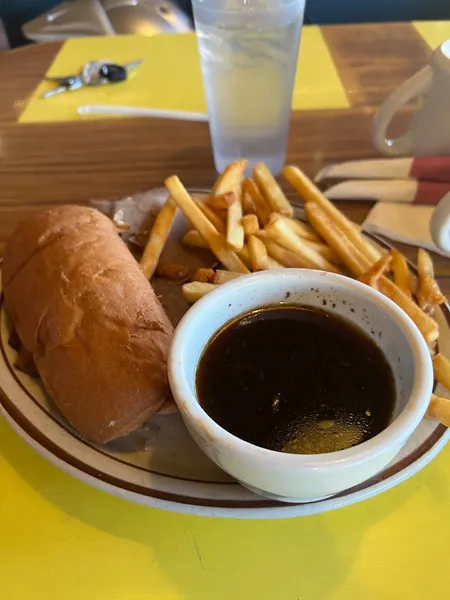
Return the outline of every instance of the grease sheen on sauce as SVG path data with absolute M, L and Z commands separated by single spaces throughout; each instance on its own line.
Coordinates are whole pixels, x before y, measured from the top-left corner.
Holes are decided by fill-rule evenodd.
M 356 445 L 371 438 L 386 428 L 391 419 L 395 402 L 395 384 L 391 368 L 381 350 L 365 332 L 345 319 L 320 308 L 285 305 L 253 311 L 229 323 L 211 339 L 200 360 L 196 377 L 197 394 L 202 407 L 222 427 L 242 439 L 264 448 L 292 453 L 318 453 L 336 451 Z

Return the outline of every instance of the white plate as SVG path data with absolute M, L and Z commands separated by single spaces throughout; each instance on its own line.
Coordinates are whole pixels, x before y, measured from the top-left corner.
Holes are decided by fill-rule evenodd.
M 392 463 L 375 477 L 334 497 L 315 502 L 293 505 L 266 500 L 253 494 L 232 480 L 204 456 L 191 439 L 178 415 L 154 417 L 146 429 L 117 442 L 99 448 L 79 437 L 59 413 L 45 392 L 39 380 L 24 374 L 14 367 L 16 353 L 8 344 L 10 324 L 4 308 L 2 295 L 0 302 L 0 412 L 16 431 L 39 453 L 59 468 L 91 485 L 123 498 L 143 504 L 183 513 L 239 518 L 276 518 L 300 516 L 327 511 L 352 504 L 391 488 L 420 470 L 444 447 L 450 435 L 448 429 L 434 422 L 424 420 Z M 450 350 L 449 308 L 445 306 L 436 315 L 441 329 L 440 350 L 448 355 Z M 438 394 L 445 395 L 445 391 L 438 388 Z

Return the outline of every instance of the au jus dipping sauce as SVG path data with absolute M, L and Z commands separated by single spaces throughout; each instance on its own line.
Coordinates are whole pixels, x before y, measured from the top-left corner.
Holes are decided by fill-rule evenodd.
M 264 308 L 253 311 L 227 324 L 211 339 L 200 360 L 196 376 L 197 392 L 200 404 L 213 420 L 229 432 L 246 441 L 264 448 L 288 453 L 311 454 L 331 452 L 349 448 L 370 439 L 386 428 L 391 419 L 395 403 L 395 383 L 391 368 L 382 351 L 364 331 L 347 320 L 320 308 L 301 306 L 281 306 Z

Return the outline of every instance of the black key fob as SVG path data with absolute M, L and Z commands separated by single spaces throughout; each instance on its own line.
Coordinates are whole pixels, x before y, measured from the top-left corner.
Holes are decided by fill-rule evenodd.
M 105 64 L 101 66 L 99 73 L 101 77 L 107 80 L 112 83 L 124 81 L 127 79 L 127 70 L 123 67 L 119 65 L 113 64 Z

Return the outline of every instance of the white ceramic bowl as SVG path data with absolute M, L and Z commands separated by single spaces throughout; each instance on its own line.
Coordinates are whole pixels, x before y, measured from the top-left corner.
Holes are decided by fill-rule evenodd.
M 193 438 L 207 455 L 222 468 L 245 486 L 263 496 L 288 502 L 302 502 L 325 497 L 355 486 L 374 475 L 391 461 L 420 422 L 427 408 L 433 385 L 433 370 L 429 351 L 418 329 L 406 314 L 387 298 L 365 285 L 346 277 L 324 272 L 304 269 L 286 269 L 259 273 L 240 278 L 223 285 L 197 302 L 182 319 L 176 331 L 169 359 L 169 377 L 172 390 L 184 421 Z M 244 441 L 228 432 L 211 419 L 198 403 L 195 382 L 197 366 L 202 353 L 211 337 L 225 324 L 239 315 L 260 307 L 277 305 L 285 303 L 323 307 L 346 318 L 366 331 L 383 350 L 393 370 L 396 386 L 396 406 L 392 421 L 386 429 L 366 442 L 352 448 L 332 453 L 311 455 L 288 454 L 265 449 Z

